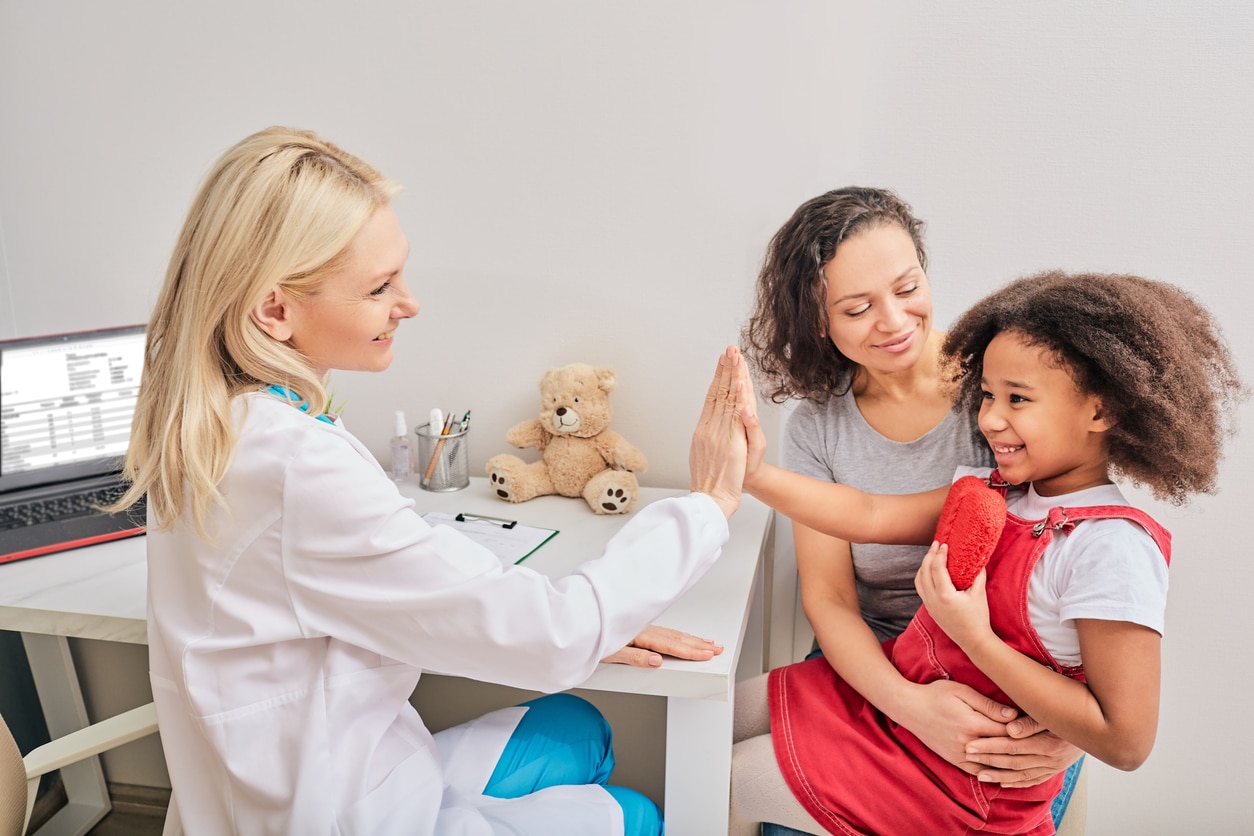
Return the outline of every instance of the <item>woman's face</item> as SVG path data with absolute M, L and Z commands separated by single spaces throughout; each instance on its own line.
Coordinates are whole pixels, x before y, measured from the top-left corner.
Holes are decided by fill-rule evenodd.
M 927 278 L 919 262 L 913 239 L 904 229 L 894 224 L 871 228 L 843 241 L 822 271 L 826 281 L 826 309 L 829 337 L 838 350 L 848 359 L 869 370 L 885 372 L 910 370 L 922 356 L 931 328 L 932 306 Z
M 385 204 L 370 218 L 350 245 L 348 261 L 344 268 L 328 277 L 315 295 L 292 301 L 291 342 L 321 373 L 331 369 L 369 371 L 382 371 L 391 364 L 394 333 L 400 321 L 418 314 L 419 306 L 404 282 L 403 270 L 408 254 L 408 244 L 392 208 Z

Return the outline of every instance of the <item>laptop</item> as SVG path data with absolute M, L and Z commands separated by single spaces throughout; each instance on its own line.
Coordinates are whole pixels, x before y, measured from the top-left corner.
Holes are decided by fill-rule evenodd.
M 142 501 L 123 514 L 107 515 L 98 508 L 119 498 L 126 486 L 119 476 L 128 445 L 144 359 L 145 325 L 132 326 L 0 341 L 0 563 L 143 534 L 147 516 Z

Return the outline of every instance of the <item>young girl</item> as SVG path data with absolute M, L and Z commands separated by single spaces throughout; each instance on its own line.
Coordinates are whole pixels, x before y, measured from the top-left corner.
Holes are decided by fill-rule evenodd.
M 783 431 L 778 461 L 786 469 L 823 481 L 845 484 L 870 493 L 899 494 L 921 492 L 949 484 L 958 465 L 992 465 L 992 453 L 978 433 L 975 414 L 953 408 L 952 393 L 942 380 L 938 359 L 945 334 L 935 327 L 923 222 L 897 194 L 882 188 L 851 186 L 829 191 L 802 203 L 771 238 L 757 284 L 756 302 L 742 339 L 746 360 L 759 371 L 771 401 L 796 400 Z M 1032 717 L 1020 717 L 1012 739 L 1000 709 L 966 686 L 947 680 L 919 690 L 889 663 L 879 645 L 903 632 L 922 603 L 912 583 L 927 550 L 925 545 L 851 544 L 793 520 L 792 531 L 802 605 L 824 657 L 842 679 L 875 706 L 898 705 L 895 719 L 936 751 L 963 751 L 971 743 L 986 753 L 981 775 L 1002 784 L 1029 784 L 1046 779 L 1075 761 L 1065 788 L 1074 787 L 1082 752 L 1045 730 L 1033 735 Z M 1060 821 L 1072 794 L 1064 789 L 1054 802 L 1054 822 Z M 900 697 L 914 691 L 908 705 Z
M 955 589 L 946 572 L 946 545 L 933 542 L 915 581 L 924 606 L 899 638 L 884 644 L 884 652 L 906 678 L 920 685 L 944 678 L 966 683 L 994 701 L 1014 705 L 1069 742 L 1119 769 L 1135 769 L 1148 757 L 1156 731 L 1169 535 L 1144 513 L 1130 507 L 1110 479 L 1120 475 L 1173 502 L 1215 489 L 1220 447 L 1242 388 L 1233 361 L 1208 312 L 1171 285 L 1123 275 L 1071 275 L 1053 272 L 1018 280 L 981 301 L 958 321 L 941 349 L 956 382 L 955 404 L 976 413 L 997 465 L 975 471 L 1007 499 L 1007 527 L 985 572 L 966 592 Z M 1007 787 L 978 781 L 956 753 L 934 752 L 892 719 L 898 705 L 875 708 L 839 677 L 821 658 L 774 670 L 736 691 L 737 735 L 733 756 L 732 835 L 749 834 L 763 819 L 823 833 L 925 833 L 1052 834 L 1049 805 L 1062 776 L 1034 787 Z M 751 409 L 745 413 L 751 455 L 744 488 L 801 524 L 856 542 L 930 543 L 948 488 L 908 496 L 868 495 L 847 486 L 824 483 L 760 463 L 765 441 Z
M 381 371 L 389 366 L 399 326 L 419 312 L 403 275 L 409 248 L 390 203 L 399 188 L 362 161 L 308 132 L 276 128 L 249 136 L 227 151 L 211 171 L 190 210 L 149 325 L 146 363 L 126 469 L 134 484 L 123 504 L 148 493 L 148 629 L 151 681 L 174 794 L 168 821 L 193 834 L 639 834 L 661 833 L 660 811 L 640 793 L 607 784 L 614 764 L 608 726 L 591 705 L 571 695 L 549 696 L 431 735 L 409 700 L 424 668 L 546 692 L 576 686 L 695 582 L 717 557 L 739 500 L 746 450 L 744 431 L 731 434 L 711 392 L 690 455 L 693 494 L 644 507 L 607 545 L 605 555 L 554 581 L 521 566 L 504 570 L 494 555 L 445 527 L 429 527 L 365 448 L 326 409 L 324 379 L 330 369 Z M 728 349 L 714 387 L 735 401 L 734 350 Z

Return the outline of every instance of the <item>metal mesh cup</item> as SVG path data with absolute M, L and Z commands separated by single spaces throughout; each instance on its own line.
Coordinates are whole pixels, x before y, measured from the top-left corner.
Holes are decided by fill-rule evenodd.
M 450 432 L 446 435 L 440 435 L 441 427 L 433 428 L 429 423 L 418 426 L 415 431 L 418 438 L 418 469 L 417 474 L 421 488 L 431 491 L 445 492 L 463 489 L 469 485 L 469 466 L 468 438 L 469 428 Z

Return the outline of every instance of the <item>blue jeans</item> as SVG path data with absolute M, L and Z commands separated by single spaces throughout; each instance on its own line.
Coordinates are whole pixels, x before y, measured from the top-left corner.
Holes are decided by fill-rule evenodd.
M 626 836 L 662 836 L 663 824 L 660 810 L 650 799 L 637 791 L 607 784 L 614 767 L 611 729 L 598 710 L 584 699 L 568 694 L 554 694 L 520 704 L 528 709 L 511 736 L 483 793 L 498 798 L 517 798 L 551 786 L 599 784 L 615 799 L 623 810 Z
M 1051 816 L 1056 830 L 1060 824 L 1075 788 L 1077 779 L 1084 760 L 1084 755 L 1064 772 L 1063 785 L 1051 804 Z M 783 826 L 764 822 L 762 826 L 762 836 L 811 836 L 800 831 Z

